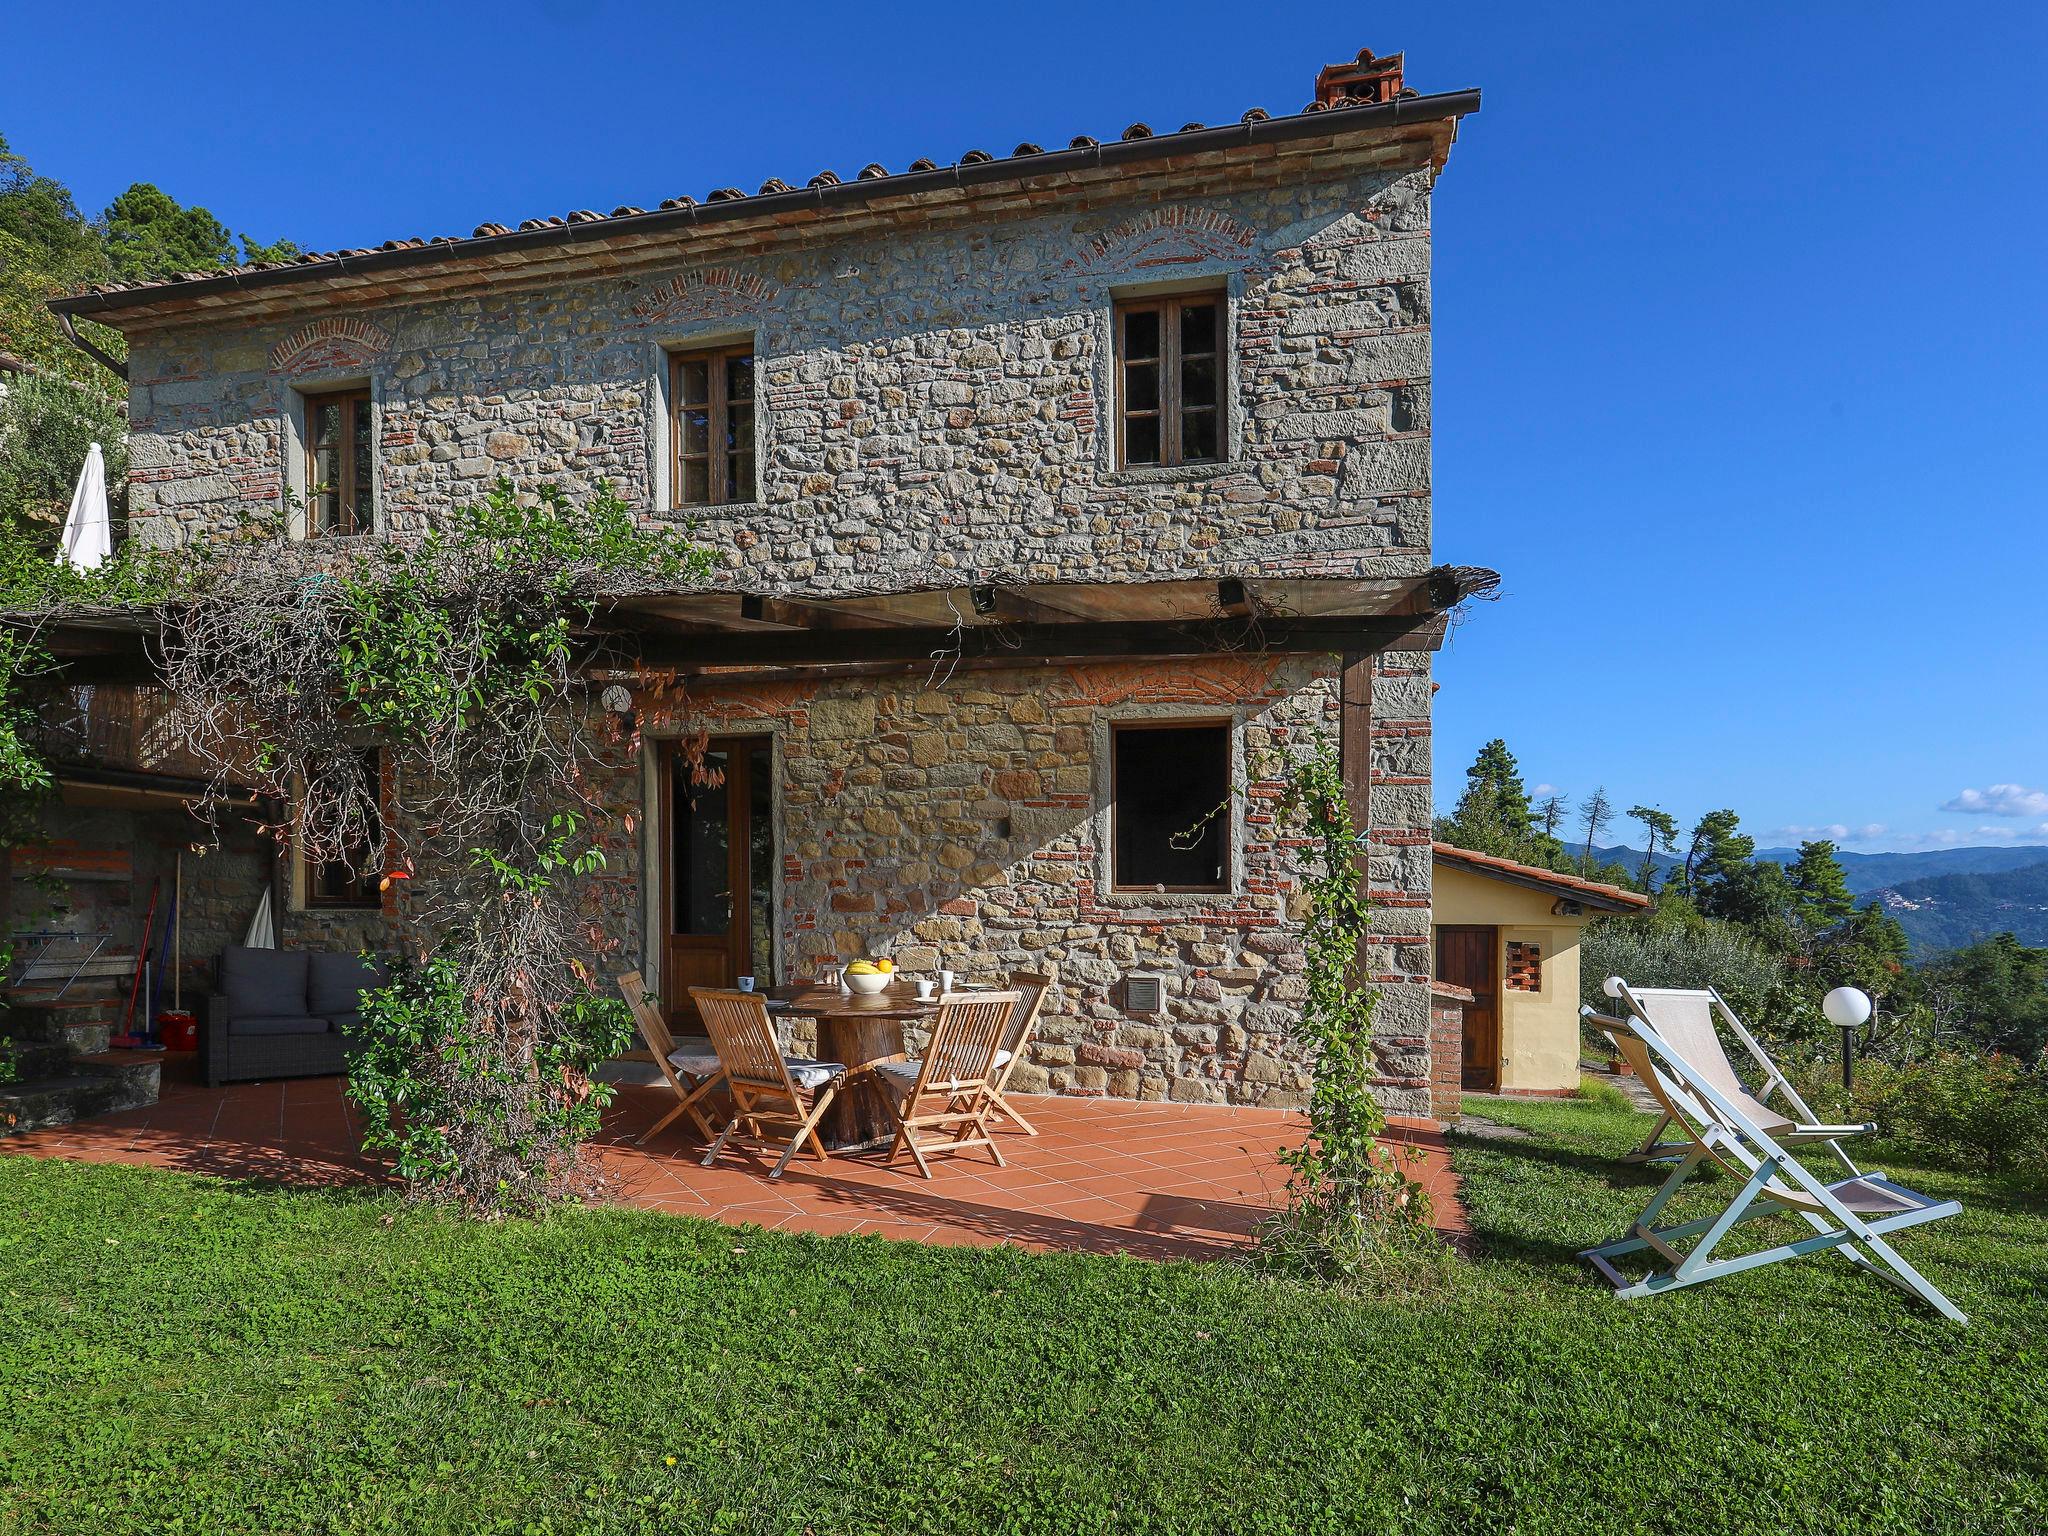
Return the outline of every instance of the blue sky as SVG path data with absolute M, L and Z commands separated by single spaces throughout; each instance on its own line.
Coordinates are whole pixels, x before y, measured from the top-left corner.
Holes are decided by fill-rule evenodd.
M 95 212 L 131 180 L 147 179 L 253 233 L 325 248 L 783 179 L 1042 141 L 1299 107 L 1321 62 L 1403 48 L 1417 89 L 1484 88 L 1436 197 L 1436 523 L 1439 558 L 1500 568 L 1506 595 L 1472 614 L 1439 662 L 1437 773 L 1448 797 L 1480 741 L 1504 735 L 1535 783 L 1693 814 L 1728 804 L 1764 842 L 1832 826 L 1856 849 L 2048 841 L 2048 627 L 2044 627 L 2044 365 L 2048 350 L 2048 116 L 2036 74 L 2048 50 L 2048 12 L 2036 6 L 1331 4 L 720 6 L 582 3 L 126 6 L 87 26 L 79 8 L 16 0 L 0 62 L 0 133 Z

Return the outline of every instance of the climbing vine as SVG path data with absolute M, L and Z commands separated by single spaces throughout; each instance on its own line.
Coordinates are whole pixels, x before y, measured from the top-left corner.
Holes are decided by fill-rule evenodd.
M 590 673 L 631 659 L 610 654 L 602 616 L 625 596 L 686 588 L 705 574 L 709 556 L 668 531 L 646 529 L 607 487 L 579 505 L 551 486 L 523 496 L 502 482 L 479 503 L 451 509 L 423 536 L 361 543 L 294 540 L 273 524 L 212 550 L 162 610 L 161 666 L 181 743 L 213 768 L 218 786 L 243 785 L 290 809 L 274 832 L 310 862 L 339 864 L 379 884 L 406 940 L 387 987 L 368 995 L 348 1092 L 364 1112 L 366 1146 L 389 1155 L 415 1192 L 486 1214 L 536 1209 L 582 1183 L 580 1148 L 610 1093 L 589 1070 L 625 1046 L 631 1019 L 598 964 L 622 940 L 629 918 L 621 882 L 600 877 L 631 827 L 603 793 L 634 746 L 620 722 L 589 696 Z
M 1372 1034 L 1376 994 L 1359 969 L 1369 922 L 1369 904 L 1359 870 L 1358 839 L 1337 752 L 1326 741 L 1291 767 L 1280 813 L 1306 839 L 1299 856 L 1310 907 L 1303 928 L 1307 993 L 1295 1031 L 1311 1049 L 1313 1074 L 1307 1140 L 1278 1154 L 1289 1171 L 1285 1205 L 1260 1231 L 1260 1259 L 1266 1266 L 1333 1280 L 1355 1279 L 1394 1251 L 1425 1251 L 1436 1246 L 1428 1236 L 1428 1196 L 1403 1170 L 1399 1156 L 1383 1142 L 1386 1117 L 1372 1091 L 1376 1068 Z

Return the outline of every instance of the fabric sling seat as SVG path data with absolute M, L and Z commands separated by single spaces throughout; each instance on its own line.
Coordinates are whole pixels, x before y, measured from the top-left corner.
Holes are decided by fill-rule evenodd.
M 1789 1145 L 1823 1141 L 1851 1175 L 1861 1172 L 1839 1144 L 1842 1139 L 1875 1131 L 1874 1123 L 1822 1123 L 1717 989 L 1629 988 L 1617 977 L 1613 981 L 1627 990 L 1628 1007 L 1694 1068 L 1701 1077 L 1754 1124 Z M 1716 1015 L 1741 1042 L 1763 1076 L 1761 1092 L 1753 1097 L 1735 1071 L 1716 1027 Z M 1661 1139 L 1673 1123 L 1668 1113 L 1656 1124 L 1642 1146 L 1629 1155 L 1629 1161 L 1661 1161 L 1684 1154 L 1688 1141 Z M 1607 1031 L 1626 1026 L 1626 1020 L 1597 1013 L 1588 1006 L 1581 1014 Z M 1774 1096 L 1783 1099 L 1784 1109 L 1771 1106 Z
M 1825 1183 L 1804 1167 L 1791 1151 L 1653 1029 L 1624 983 L 1618 993 L 1632 1013 L 1609 1038 L 1653 1093 L 1667 1120 L 1684 1134 L 1687 1151 L 1622 1239 L 1580 1253 L 1626 1299 L 1638 1299 L 1814 1252 L 1836 1251 L 1866 1271 L 1920 1298 L 1953 1322 L 1967 1322 L 1961 1311 L 1889 1245 L 1890 1233 L 1961 1213 L 1960 1202 L 1934 1199 L 1872 1172 Z M 1741 1188 L 1718 1215 L 1668 1226 L 1656 1226 L 1657 1217 L 1695 1174 L 1710 1163 L 1739 1182 Z M 1772 1215 L 1794 1215 L 1813 1229 L 1810 1235 L 1771 1248 L 1720 1258 L 1715 1251 L 1739 1223 Z M 1615 1261 L 1645 1257 L 1663 1265 L 1632 1281 Z

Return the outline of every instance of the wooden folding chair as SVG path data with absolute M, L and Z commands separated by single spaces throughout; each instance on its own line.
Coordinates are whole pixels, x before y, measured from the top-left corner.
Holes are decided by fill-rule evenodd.
M 1814 1252 L 1836 1251 L 1865 1271 L 1914 1295 L 1954 1322 L 1966 1322 L 1964 1314 L 1887 1242 L 1891 1233 L 1960 1213 L 1960 1203 L 1926 1196 L 1873 1172 L 1824 1182 L 1639 1018 L 1609 1036 L 1688 1142 L 1688 1150 L 1622 1239 L 1581 1252 L 1624 1300 L 1651 1296 Z M 1720 1169 L 1742 1186 L 1718 1215 L 1676 1224 L 1656 1226 L 1660 1214 L 1697 1171 L 1709 1165 Z M 1721 1258 L 1716 1252 L 1737 1224 L 1772 1215 L 1794 1215 L 1812 1228 L 1810 1235 L 1761 1250 Z M 1632 1281 L 1615 1263 L 1623 1259 L 1647 1259 L 1653 1266 L 1643 1278 Z
M 1038 1136 L 1036 1129 L 1005 1097 L 1008 1081 L 1031 1043 L 1052 977 L 1040 973 L 1013 972 L 1008 980 L 1011 989 L 1021 995 L 997 1051 L 989 1091 L 995 1112 L 1010 1120 L 1028 1136 Z
M 690 988 L 717 1054 L 733 1103 L 733 1117 L 717 1135 L 701 1163 L 710 1167 L 735 1136 L 765 1152 L 778 1144 L 763 1133 L 769 1125 L 793 1131 L 769 1175 L 777 1179 L 806 1139 L 822 1162 L 831 1156 L 816 1128 L 847 1073 L 843 1065 L 783 1055 L 762 995 L 751 992 Z
M 996 1057 L 1023 995 L 1019 991 L 948 994 L 944 996 L 923 1058 L 874 1062 L 863 1072 L 864 1079 L 876 1086 L 898 1128 L 886 1161 L 893 1162 L 899 1151 L 908 1148 L 923 1177 L 932 1178 L 926 1151 L 958 1151 L 985 1146 L 998 1166 L 1007 1166 L 991 1135 L 987 1117 L 996 1109 L 992 1086 Z M 920 1143 L 918 1132 L 951 1132 L 949 1140 Z
M 724 1076 L 715 1051 L 679 1047 L 667 1027 L 659 1009 L 647 992 L 641 972 L 628 970 L 615 978 L 632 1012 L 641 1037 L 679 1103 L 670 1112 L 636 1140 L 640 1145 L 665 1129 L 681 1115 L 688 1114 L 708 1141 L 716 1133 L 697 1105 L 724 1084 Z

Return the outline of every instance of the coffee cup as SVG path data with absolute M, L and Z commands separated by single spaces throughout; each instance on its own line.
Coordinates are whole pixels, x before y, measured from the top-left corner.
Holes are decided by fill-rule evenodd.
M 917 995 L 920 1000 L 930 1000 L 934 994 L 934 984 L 931 978 L 919 978 L 916 982 Z
M 742 975 L 737 978 L 738 990 L 744 993 L 752 993 L 755 988 L 756 978 L 751 975 Z

